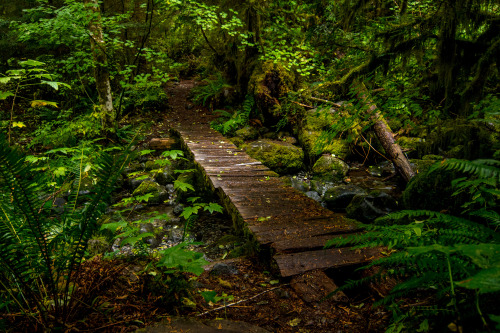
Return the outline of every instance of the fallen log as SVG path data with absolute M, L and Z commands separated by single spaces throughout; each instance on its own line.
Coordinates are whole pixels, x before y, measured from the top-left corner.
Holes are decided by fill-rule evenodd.
M 386 153 L 386 154 L 393 164 L 396 170 L 403 178 L 407 183 L 416 175 L 401 148 L 395 141 L 392 131 L 384 120 L 383 116 L 379 111 L 377 105 L 369 98 L 367 90 L 363 83 L 357 86 L 357 98 L 364 102 L 368 108 L 367 112 L 371 114 L 371 118 L 374 123 L 373 127 L 376 135 Z

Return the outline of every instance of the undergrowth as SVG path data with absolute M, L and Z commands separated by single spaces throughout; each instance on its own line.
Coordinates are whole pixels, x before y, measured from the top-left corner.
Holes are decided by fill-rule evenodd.
M 412 332 L 418 329 L 422 332 L 433 330 L 444 330 L 446 326 L 454 328 L 458 332 L 467 331 L 500 329 L 500 308 L 495 300 L 500 294 L 500 216 L 497 211 L 499 199 L 500 162 L 495 160 L 481 160 L 471 161 L 450 159 L 436 164 L 427 172 L 433 172 L 439 168 L 462 173 L 463 177 L 454 180 L 455 195 L 466 193 L 469 199 L 462 204 L 463 212 L 457 216 L 439 212 L 424 210 L 411 210 L 396 212 L 380 218 L 373 225 L 364 225 L 367 232 L 363 234 L 329 240 L 326 246 L 338 246 L 353 245 L 357 248 L 372 247 L 383 247 L 383 256 L 363 268 L 380 267 L 375 275 L 347 283 L 338 290 L 353 288 L 370 281 L 383 282 L 389 277 L 399 282 L 388 295 L 375 304 L 388 307 L 393 313 L 392 322 L 386 332 Z M 409 298 L 416 299 L 416 305 L 410 306 L 402 301 Z

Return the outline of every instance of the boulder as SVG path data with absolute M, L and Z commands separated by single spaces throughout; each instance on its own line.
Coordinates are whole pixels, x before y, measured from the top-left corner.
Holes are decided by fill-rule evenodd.
M 263 139 L 249 143 L 243 147 L 247 154 L 260 161 L 265 165 L 274 171 L 280 174 L 288 174 L 296 172 L 304 168 L 303 158 L 305 157 L 302 149 L 288 143 Z
M 396 200 L 386 193 L 381 191 L 380 193 L 366 194 L 359 194 L 354 197 L 346 209 L 347 217 L 366 223 L 372 222 L 377 218 L 385 215 L 398 209 Z
M 352 184 L 346 184 L 333 187 L 327 190 L 323 197 L 323 199 L 326 204 L 327 208 L 334 210 L 345 210 L 355 196 L 361 194 L 366 194 L 366 190 Z
M 298 137 L 300 144 L 304 149 L 309 157 L 313 159 L 322 154 L 327 153 L 343 159 L 347 157 L 350 152 L 348 143 L 340 139 L 330 139 L 325 136 L 322 131 L 317 131 L 302 129 L 299 133 L 299 137 Z
M 162 186 L 155 182 L 150 180 L 145 180 L 133 191 L 132 196 L 141 196 L 150 193 L 154 196 L 149 198 L 147 202 L 151 204 L 160 204 L 164 201 L 169 199 L 169 194 L 167 190 Z
M 251 126 L 246 126 L 240 129 L 235 132 L 235 136 L 240 138 L 244 140 L 253 140 L 257 138 L 258 138 L 259 134 L 258 130 L 255 128 Z
M 350 167 L 345 162 L 338 158 L 332 155 L 322 155 L 316 162 L 313 167 L 313 173 L 315 178 L 320 177 L 321 179 L 333 181 L 340 180 L 345 177 Z

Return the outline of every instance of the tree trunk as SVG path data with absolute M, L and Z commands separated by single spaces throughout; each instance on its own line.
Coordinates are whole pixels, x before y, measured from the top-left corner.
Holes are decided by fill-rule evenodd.
M 99 5 L 98 0 L 84 0 L 85 4 L 89 7 L 92 12 L 92 19 L 89 26 L 90 41 L 94 64 L 94 75 L 96 82 L 96 88 L 98 93 L 99 103 L 102 119 L 102 126 L 106 132 L 114 132 L 115 110 L 114 112 L 109 73 L 107 66 L 107 58 Z
M 374 122 L 374 129 L 377 137 L 396 170 L 403 178 L 408 183 L 415 175 L 415 174 L 408 160 L 398 144 L 394 141 L 394 135 L 384 120 L 382 114 L 378 111 L 378 107 L 370 100 L 367 94 L 366 87 L 362 84 L 358 86 L 357 97 L 367 105 L 369 114 L 371 114 L 371 118 Z

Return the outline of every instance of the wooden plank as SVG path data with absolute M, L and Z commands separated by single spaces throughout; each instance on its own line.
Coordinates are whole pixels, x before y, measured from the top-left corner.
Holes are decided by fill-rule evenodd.
M 290 285 L 295 290 L 299 297 L 308 303 L 314 304 L 317 307 L 323 308 L 338 302 L 347 302 L 348 300 L 347 296 L 342 292 L 337 293 L 331 297 L 325 299 L 326 296 L 338 289 L 337 285 L 321 270 L 316 270 L 304 273 L 291 279 Z
M 362 250 L 353 250 L 349 248 L 336 248 L 332 249 L 328 249 L 288 254 L 277 255 L 273 257 L 278 267 L 280 273 L 282 277 L 287 277 L 297 275 L 312 270 L 319 269 L 336 268 L 356 264 L 364 263 L 372 260 L 379 256 L 380 250 L 371 248 Z
M 354 233 L 351 232 L 346 234 L 337 234 L 319 235 L 308 237 L 302 234 L 298 237 L 293 238 L 291 237 L 278 239 L 277 241 L 272 242 L 271 247 L 278 253 L 286 253 L 315 250 L 322 249 L 328 240 L 336 238 L 342 238 L 353 234 L 357 235 L 361 233 L 356 232 Z

